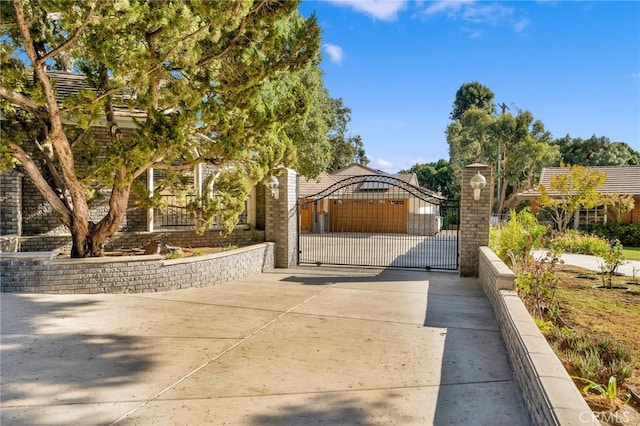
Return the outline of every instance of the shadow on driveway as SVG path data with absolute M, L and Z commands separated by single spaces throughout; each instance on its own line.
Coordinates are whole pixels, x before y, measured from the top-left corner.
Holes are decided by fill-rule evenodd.
M 62 297 L 66 300 L 56 302 L 41 300 L 39 295 L 25 295 L 3 294 L 1 298 L 1 319 L 2 343 L 0 353 L 2 380 L 1 386 L 2 424 L 54 424 L 55 420 L 40 415 L 38 410 L 31 410 L 27 407 L 78 404 L 100 402 L 93 397 L 106 389 L 115 390 L 137 382 L 144 371 L 152 368 L 151 355 L 140 338 L 113 333 L 83 333 L 81 324 L 77 332 L 61 324 L 72 324 L 80 312 L 84 314 L 100 308 L 100 302 L 95 300 L 84 300 L 80 297 Z M 97 421 L 92 412 L 70 412 L 66 419 L 75 424 L 92 424 Z
M 493 311 L 477 280 L 439 274 L 433 274 L 430 280 L 424 326 L 439 328 L 445 337 L 440 376 L 440 382 L 433 424 L 440 425 L 529 425 L 528 418 L 520 392 L 511 370 L 506 351 Z

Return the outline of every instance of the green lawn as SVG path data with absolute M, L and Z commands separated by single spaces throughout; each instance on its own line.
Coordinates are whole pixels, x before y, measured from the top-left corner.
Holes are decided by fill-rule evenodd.
M 640 247 L 627 247 L 623 249 L 624 258 L 628 260 L 636 260 L 640 261 Z

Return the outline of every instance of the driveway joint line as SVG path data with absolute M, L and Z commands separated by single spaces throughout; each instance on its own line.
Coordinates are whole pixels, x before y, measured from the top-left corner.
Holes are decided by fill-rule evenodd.
M 210 359 L 181 378 L 172 384 L 166 387 L 157 393 L 129 411 L 109 425 L 113 426 L 119 423 L 138 410 L 144 407 L 193 375 L 220 358 L 239 346 L 289 313 L 294 310 L 323 293 L 338 285 L 336 283 L 325 288 L 321 291 L 311 296 L 282 313 L 275 318 L 264 324 L 242 339 L 237 342 L 214 357 Z

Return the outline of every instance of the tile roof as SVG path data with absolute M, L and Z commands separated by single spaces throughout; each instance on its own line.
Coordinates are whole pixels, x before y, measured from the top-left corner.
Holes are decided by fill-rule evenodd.
M 601 193 L 614 193 L 640 195 L 640 166 L 596 166 L 588 168 L 601 171 L 605 173 L 607 177 L 604 183 L 599 189 Z M 551 176 L 555 175 L 568 173 L 568 168 L 556 167 L 551 168 L 543 168 L 539 183 L 549 189 Z M 519 194 L 518 197 L 526 199 L 540 197 L 540 193 L 536 189 L 532 189 Z
M 310 179 L 301 176 L 299 180 L 298 185 L 299 197 L 303 197 L 316 194 L 328 188 L 332 185 L 338 182 L 338 179 L 323 171 L 317 179 Z

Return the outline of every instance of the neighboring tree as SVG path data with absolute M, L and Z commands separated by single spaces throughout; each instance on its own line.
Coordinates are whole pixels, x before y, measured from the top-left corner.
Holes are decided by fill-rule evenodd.
M 330 165 L 334 148 L 329 138 L 333 100 L 329 98 L 328 92 L 324 86 L 323 74 L 315 61 L 300 71 L 282 73 L 281 77 L 269 81 L 263 84 L 262 96 L 266 112 L 274 115 L 267 120 L 273 123 L 281 131 L 278 135 L 278 140 L 286 140 L 287 150 L 285 156 L 287 163 L 294 166 L 299 174 L 309 177 L 316 177 Z
M 483 85 L 478 82 L 473 82 L 469 83 L 465 83 L 460 87 L 456 93 L 452 111 L 450 114 L 450 119 L 454 121 L 458 120 L 467 111 L 471 109 L 479 109 L 485 111 L 491 115 L 495 113 L 494 96 L 493 92 L 488 87 Z
M 557 149 L 550 145 L 551 137 L 550 132 L 546 131 L 542 122 L 534 119 L 530 111 L 518 110 L 516 117 L 508 113 L 499 116 L 491 126 L 491 130 L 494 140 L 498 141 L 498 152 L 491 155 L 497 154 L 496 157 L 501 164 L 493 170 L 499 183 L 498 203 L 496 211 L 500 214 L 515 207 L 517 203 L 516 197 L 519 192 L 533 188 L 534 182 L 538 181 L 542 167 L 553 165 L 559 156 Z M 491 146 L 496 149 L 495 143 Z
M 196 202 L 204 221 L 221 214 L 228 229 L 235 221 L 253 184 L 258 183 L 276 167 L 295 165 L 296 144 L 287 135 L 287 122 L 306 123 L 310 128 L 315 119 L 303 118 L 310 110 L 303 74 L 291 79 L 290 87 L 273 83 L 277 80 L 286 81 L 290 73 L 302 72 L 317 59 L 321 34 L 314 16 L 304 20 L 297 11 L 298 2 L 272 0 L 199 2 L 186 0 L 162 1 L 122 0 L 66 1 L 16 0 L 2 3 L 0 34 L 0 113 L 2 117 L 0 153 L 3 170 L 18 163 L 72 234 L 72 257 L 100 256 L 104 242 L 121 226 L 132 190 L 140 207 L 155 201 L 136 180 L 152 167 L 167 169 L 166 187 L 181 180 L 179 170 L 206 161 L 221 170 L 215 183 L 216 197 Z M 70 70 L 84 75 L 92 88 L 65 96 L 61 104 L 56 100 L 56 87 L 46 67 Z M 129 110 L 143 111 L 147 118 L 139 121 L 135 130 L 126 133 L 119 126 L 115 108 L 123 94 L 127 94 Z M 89 220 L 90 187 L 108 188 L 108 213 L 95 224 Z M 110 143 L 98 145 L 92 139 L 90 128 L 107 123 L 111 136 Z M 309 150 L 315 139 L 310 136 L 304 143 Z
M 370 162 L 364 149 L 363 141 L 359 135 L 351 136 L 347 136 L 347 127 L 348 123 L 351 119 L 351 109 L 345 106 L 341 98 L 330 100 L 329 123 L 330 129 L 328 139 L 331 146 L 331 157 L 328 171 L 332 172 L 353 163 L 366 165 Z
M 610 193 L 604 194 L 604 204 L 606 205 L 608 217 L 612 219 L 614 223 L 621 224 L 625 215 L 633 210 L 635 206 L 634 196 L 630 194 L 622 194 L 615 192 L 617 193 Z
M 600 171 L 582 166 L 575 165 L 569 167 L 567 173 L 554 175 L 550 177 L 549 189 L 539 184 L 537 188 L 541 195 L 538 200 L 540 206 L 549 210 L 559 232 L 564 232 L 573 219 L 576 212 L 582 207 L 590 209 L 603 204 L 605 200 L 603 196 L 598 190 L 604 183 L 606 179 L 606 174 Z
M 573 164 L 587 166 L 609 166 L 640 165 L 640 153 L 634 150 L 627 144 L 623 142 L 612 142 L 606 137 L 598 137 L 594 135 L 588 139 L 584 140 L 580 138 L 571 138 L 569 134 L 562 138 L 556 139 L 551 143 L 558 147 L 562 156 L 562 162 L 565 164 Z
M 470 109 L 447 128 L 447 140 L 449 144 L 451 167 L 456 182 L 460 181 L 462 167 L 472 163 L 484 163 L 492 166 L 494 179 L 499 190 L 495 211 L 501 213 L 515 207 L 517 193 L 532 188 L 542 168 L 554 164 L 558 156 L 557 149 L 549 144 L 551 138 L 550 133 L 545 130 L 542 122 L 535 120 L 529 111 L 519 109 L 515 117 L 510 112 L 496 117 L 483 110 Z
M 424 187 L 433 191 L 438 192 L 449 199 L 457 199 L 459 196 L 459 184 L 455 181 L 453 172 L 448 161 L 444 159 L 441 159 L 436 162 L 421 164 L 415 164 L 409 169 L 400 171 L 400 173 L 415 173 L 417 177 L 420 186 Z
M 461 117 L 447 127 L 446 135 L 449 146 L 450 164 L 454 172 L 455 178 L 460 181 L 462 167 L 472 163 L 483 162 L 494 165 L 497 159 L 492 158 L 491 152 L 497 153 L 497 148 L 493 149 L 494 141 L 490 130 L 495 118 L 487 112 L 483 110 L 472 108 L 463 113 Z

